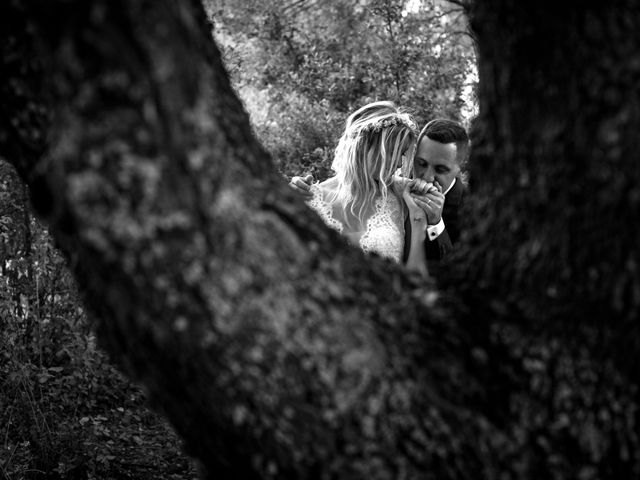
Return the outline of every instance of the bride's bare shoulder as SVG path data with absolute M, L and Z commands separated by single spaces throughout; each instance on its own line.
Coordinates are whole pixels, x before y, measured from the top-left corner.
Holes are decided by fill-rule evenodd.
M 321 188 L 336 188 L 338 185 L 338 180 L 336 176 L 329 178 L 318 184 Z
M 320 191 L 323 195 L 327 195 L 336 191 L 338 187 L 338 182 L 335 176 L 328 179 L 315 185 Z

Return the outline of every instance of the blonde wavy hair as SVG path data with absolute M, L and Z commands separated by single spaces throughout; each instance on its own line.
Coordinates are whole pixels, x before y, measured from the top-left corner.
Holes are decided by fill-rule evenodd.
M 395 172 L 400 168 L 406 177 L 411 170 L 414 151 L 418 134 L 417 126 L 412 117 L 389 101 L 380 101 L 365 105 L 349 116 L 346 122 L 345 129 L 337 145 L 332 167 L 336 174 L 337 188 L 332 195 L 331 202 L 339 202 L 345 214 L 347 210 L 362 223 L 367 205 L 372 205 L 379 195 L 385 200 Z

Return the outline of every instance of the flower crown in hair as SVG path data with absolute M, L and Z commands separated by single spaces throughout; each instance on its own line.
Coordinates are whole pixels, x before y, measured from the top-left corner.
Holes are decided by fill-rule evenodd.
M 352 131 L 350 135 L 352 137 L 356 137 L 361 133 L 373 132 L 376 133 L 381 131 L 386 128 L 397 125 L 403 125 L 411 129 L 416 134 L 418 133 L 416 124 L 407 115 L 397 114 L 392 117 L 379 120 L 372 122 Z

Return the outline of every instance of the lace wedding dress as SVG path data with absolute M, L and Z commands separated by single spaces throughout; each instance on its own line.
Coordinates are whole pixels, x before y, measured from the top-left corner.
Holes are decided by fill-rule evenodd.
M 358 239 L 358 232 L 347 234 L 343 223 L 334 217 L 332 205 L 325 200 L 323 193 L 317 183 L 311 186 L 313 197 L 306 203 L 317 212 L 328 226 L 336 230 L 347 237 L 350 242 L 356 244 L 366 253 L 372 252 L 400 263 L 402 258 L 404 243 L 404 232 L 402 207 L 400 201 L 391 191 L 385 199 L 380 197 L 376 200 L 374 212 L 366 221 L 366 227 Z

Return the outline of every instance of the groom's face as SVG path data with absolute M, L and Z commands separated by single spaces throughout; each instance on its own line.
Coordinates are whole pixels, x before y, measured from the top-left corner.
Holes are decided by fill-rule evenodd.
M 460 171 L 460 167 L 457 160 L 457 147 L 455 143 L 445 144 L 437 142 L 425 136 L 421 140 L 416 152 L 414 159 L 414 174 L 416 178 L 420 178 L 428 182 L 432 182 L 436 181 L 441 185 L 443 192 L 447 190 Z

